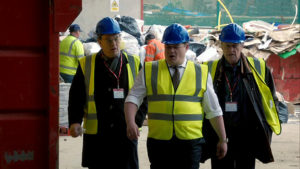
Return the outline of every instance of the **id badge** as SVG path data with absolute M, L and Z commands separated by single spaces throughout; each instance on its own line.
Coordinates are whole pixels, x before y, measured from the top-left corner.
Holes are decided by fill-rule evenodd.
M 225 111 L 228 112 L 237 112 L 237 102 L 226 102 L 225 105 Z
M 123 99 L 124 97 L 124 89 L 120 88 L 121 89 L 113 89 L 113 93 L 114 99 Z

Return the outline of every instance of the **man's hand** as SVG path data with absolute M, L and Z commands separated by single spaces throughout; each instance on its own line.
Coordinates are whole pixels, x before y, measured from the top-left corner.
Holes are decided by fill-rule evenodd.
M 81 137 L 82 133 L 82 129 L 80 124 L 79 123 L 75 123 L 71 125 L 70 128 L 70 135 L 73 137 L 78 137 L 80 135 Z
M 131 122 L 133 123 L 129 123 L 127 126 L 127 137 L 131 140 L 138 140 L 139 135 L 140 137 L 139 129 L 135 122 Z
M 135 119 L 136 113 L 138 109 L 137 105 L 134 105 L 136 104 L 130 102 L 126 102 L 124 107 L 126 123 L 127 125 L 127 137 L 131 140 L 138 140 L 139 135 L 140 137 L 139 130 L 139 129 L 136 123 L 135 124 Z
M 224 158 L 227 152 L 227 141 L 223 140 L 222 140 L 218 142 L 217 146 L 217 150 L 216 155 L 218 159 L 220 159 Z
M 219 141 L 217 145 L 217 150 L 216 155 L 218 159 L 220 159 L 224 158 L 227 152 L 227 142 L 225 129 L 224 124 L 223 118 L 222 116 L 219 116 L 209 119 L 211 124 L 213 128 L 217 134 L 219 138 Z

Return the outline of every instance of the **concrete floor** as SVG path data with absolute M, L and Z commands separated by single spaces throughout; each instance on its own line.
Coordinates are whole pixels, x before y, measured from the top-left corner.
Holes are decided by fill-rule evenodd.
M 274 135 L 272 145 L 273 154 L 275 159 L 275 162 L 267 164 L 262 164 L 261 162 L 257 161 L 256 169 L 299 169 L 300 167 L 299 141 L 300 135 L 299 136 L 300 125 L 299 118 L 293 118 L 295 119 L 290 119 L 288 123 L 282 125 L 282 133 L 278 136 Z M 69 136 L 60 136 L 59 141 L 59 169 L 83 169 L 80 164 L 81 164 L 82 138 L 83 137 L 73 138 Z M 140 169 L 150 169 L 149 164 L 146 147 L 146 142 L 148 127 L 144 126 L 142 130 L 141 135 L 139 139 L 139 151 Z M 202 169 L 210 169 L 210 163 L 208 160 L 205 164 L 201 164 L 200 167 Z

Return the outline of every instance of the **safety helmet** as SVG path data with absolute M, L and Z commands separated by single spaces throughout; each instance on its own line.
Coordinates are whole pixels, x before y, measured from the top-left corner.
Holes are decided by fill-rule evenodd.
M 82 31 L 79 25 L 77 24 L 72 24 L 69 28 L 69 32 L 74 32 L 78 31 L 82 32 Z
M 163 36 L 162 41 L 164 44 L 175 44 L 184 43 L 189 41 L 189 36 L 187 30 L 181 25 L 176 23 L 167 27 L 165 31 L 164 32 Z
M 223 28 L 219 37 L 220 41 L 224 42 L 233 43 L 241 43 L 245 41 L 245 33 L 243 29 L 239 25 L 232 23 Z
M 121 32 L 119 24 L 117 21 L 109 17 L 106 17 L 104 18 L 97 23 L 96 29 L 96 33 L 97 35 L 108 34 L 117 34 Z

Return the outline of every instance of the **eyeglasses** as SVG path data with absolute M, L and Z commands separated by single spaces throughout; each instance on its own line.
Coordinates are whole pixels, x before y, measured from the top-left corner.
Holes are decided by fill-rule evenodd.
M 117 36 L 115 36 L 111 38 L 104 38 L 106 39 L 102 38 L 103 42 L 104 41 L 107 43 L 111 44 L 115 42 L 119 42 L 121 38 L 120 37 L 118 34 Z
M 223 47 L 232 48 L 236 49 L 241 47 L 242 44 L 238 43 L 228 43 L 222 42 L 221 44 Z
M 165 45 L 165 49 L 169 50 L 173 49 L 172 48 L 176 50 L 177 49 L 184 47 L 186 47 L 186 45 L 182 44 L 184 45 L 178 44 L 176 45 Z

